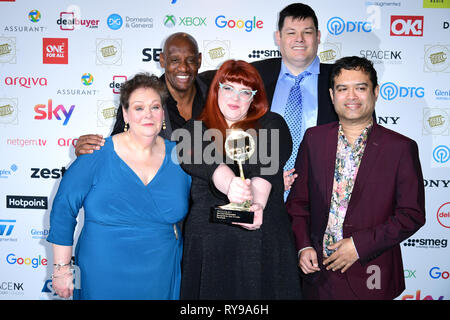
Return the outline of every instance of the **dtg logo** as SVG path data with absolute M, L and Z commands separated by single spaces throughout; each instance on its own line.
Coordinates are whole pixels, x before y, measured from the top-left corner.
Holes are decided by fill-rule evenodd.
M 55 109 L 53 109 L 52 104 L 52 99 L 48 99 L 48 108 L 45 104 L 37 104 L 34 108 L 35 112 L 40 115 L 36 115 L 35 114 L 34 119 L 38 120 L 49 119 L 47 120 L 52 120 L 53 116 L 58 120 L 63 120 L 60 116 L 60 110 L 62 113 L 65 117 L 63 124 L 65 126 L 68 122 L 72 114 L 75 107 L 75 105 L 72 105 L 68 112 L 62 104 L 58 105 Z M 47 111 L 44 109 L 47 107 Z
M 394 99 L 398 97 L 401 98 L 424 98 L 424 87 L 408 87 L 398 86 L 392 82 L 388 82 L 383 84 L 380 88 L 380 94 L 382 98 L 389 101 Z
M 433 157 L 436 162 L 441 163 L 445 163 L 450 160 L 450 148 L 444 145 L 438 145 L 433 151 Z
M 367 33 L 372 31 L 372 26 L 371 22 L 365 21 L 349 21 L 345 22 L 342 18 L 338 17 L 333 17 L 328 20 L 327 25 L 328 32 L 333 35 L 339 35 L 344 32 L 365 32 Z

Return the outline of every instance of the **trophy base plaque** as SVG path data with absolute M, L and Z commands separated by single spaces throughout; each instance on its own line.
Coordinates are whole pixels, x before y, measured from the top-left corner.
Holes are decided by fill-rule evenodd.
M 250 211 L 249 209 L 245 210 L 245 208 L 229 205 L 217 206 L 219 207 L 212 208 L 212 221 L 215 222 L 227 223 L 231 224 L 233 222 L 243 223 L 247 223 L 252 224 L 254 219 L 254 212 Z

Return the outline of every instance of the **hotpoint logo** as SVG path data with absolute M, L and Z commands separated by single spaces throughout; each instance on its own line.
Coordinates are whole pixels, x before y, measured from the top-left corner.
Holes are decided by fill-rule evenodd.
M 328 20 L 327 25 L 327 29 L 330 34 L 335 35 L 340 35 L 345 32 L 363 32 L 367 33 L 372 31 L 372 26 L 371 22 L 367 21 L 345 21 L 339 17 L 333 17 Z
M 382 98 L 389 101 L 398 98 L 424 98 L 424 87 L 411 87 L 399 86 L 392 82 L 385 82 L 380 88 L 380 94 Z

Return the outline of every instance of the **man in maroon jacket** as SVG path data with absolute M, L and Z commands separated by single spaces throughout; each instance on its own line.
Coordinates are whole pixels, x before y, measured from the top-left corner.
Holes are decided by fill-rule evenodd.
M 299 176 L 292 187 L 287 203 L 287 209 L 292 218 L 292 224 L 299 256 L 299 265 L 303 273 L 303 289 L 305 297 L 311 299 L 395 299 L 405 288 L 400 243 L 418 230 L 425 222 L 424 186 L 417 145 L 413 140 L 376 124 L 372 117 L 379 91 L 376 72 L 371 62 L 364 58 L 356 57 L 346 57 L 337 61 L 330 78 L 330 94 L 340 121 L 307 129 L 299 150 L 295 168 Z

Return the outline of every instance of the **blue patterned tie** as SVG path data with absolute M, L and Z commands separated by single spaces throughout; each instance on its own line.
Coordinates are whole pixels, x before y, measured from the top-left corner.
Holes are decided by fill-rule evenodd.
M 298 149 L 302 140 L 305 129 L 305 121 L 303 111 L 301 82 L 308 76 L 312 74 L 306 70 L 295 78 L 295 83 L 290 90 L 285 110 L 284 117 L 285 121 L 286 121 L 291 133 L 293 144 L 293 148 L 292 153 L 285 166 L 284 171 L 294 168 L 295 163 L 297 155 Z M 290 191 L 286 190 L 284 194 L 285 201 Z

